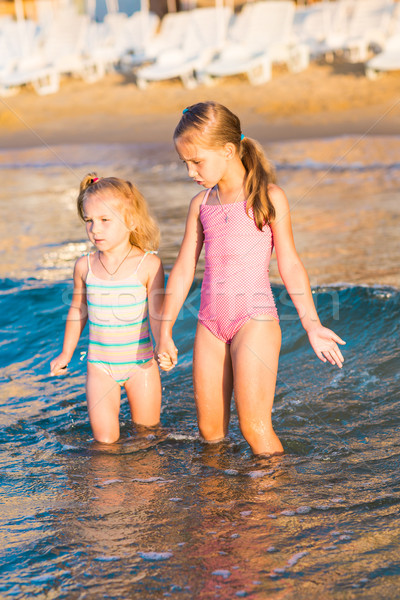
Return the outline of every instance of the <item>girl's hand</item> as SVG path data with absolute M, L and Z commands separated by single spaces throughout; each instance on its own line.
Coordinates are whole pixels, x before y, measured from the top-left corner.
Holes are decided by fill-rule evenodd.
M 50 364 L 51 375 L 54 376 L 60 375 L 65 373 L 67 369 L 69 360 L 62 352 L 57 358 L 53 360 Z
M 343 356 L 337 344 L 345 344 L 346 342 L 342 340 L 339 336 L 329 329 L 320 325 L 308 332 L 309 341 L 319 359 L 323 362 L 329 362 L 333 365 L 337 364 L 338 368 L 342 368 L 344 360 Z
M 168 353 L 159 354 L 161 353 L 159 353 L 157 357 L 158 363 L 160 367 L 163 371 L 169 371 L 173 369 L 175 365 L 172 361 Z
M 173 341 L 172 337 L 168 338 L 170 339 L 166 339 L 161 342 L 156 350 L 157 355 L 157 359 L 161 369 L 165 371 L 169 371 L 177 365 L 178 359 L 178 351 Z

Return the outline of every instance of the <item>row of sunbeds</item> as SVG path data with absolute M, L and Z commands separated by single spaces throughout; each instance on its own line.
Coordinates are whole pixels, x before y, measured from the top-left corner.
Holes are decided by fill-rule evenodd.
M 102 23 L 93 22 L 88 15 L 79 15 L 72 6 L 65 7 L 57 13 L 48 14 L 37 22 L 4 18 L 0 22 L 0 96 L 15 93 L 22 85 L 31 84 L 39 94 L 53 93 L 59 89 L 60 77 L 66 74 L 82 77 L 89 82 L 97 80 L 109 70 L 117 68 L 134 73 L 138 87 L 144 88 L 152 81 L 179 78 L 185 86 L 190 88 L 202 83 L 210 83 L 216 78 L 240 74 L 246 74 L 251 84 L 257 85 L 269 81 L 274 63 L 285 63 L 290 71 L 297 72 L 307 68 L 309 61 L 321 57 L 331 61 L 340 54 L 345 60 L 365 63 L 366 75 L 372 78 L 382 71 L 400 69 L 400 3 L 392 0 L 339 0 L 314 4 L 299 8 L 290 0 L 264 0 L 245 4 L 236 14 L 229 5 L 166 14 L 161 21 L 151 12 L 139 11 L 130 16 L 117 12 L 108 14 Z

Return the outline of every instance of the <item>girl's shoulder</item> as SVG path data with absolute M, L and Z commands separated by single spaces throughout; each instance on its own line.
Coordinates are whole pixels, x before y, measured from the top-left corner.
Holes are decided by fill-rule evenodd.
M 161 259 L 160 258 L 155 251 L 149 251 L 144 253 L 142 259 L 140 259 L 142 262 L 139 268 L 139 278 L 143 279 L 143 281 L 147 281 L 154 278 L 157 274 L 163 268 Z
M 156 251 L 148 251 L 144 259 L 144 263 L 147 267 L 148 269 L 153 270 L 157 270 L 162 264 L 162 262 Z
M 89 263 L 88 265 L 89 257 L 93 257 L 95 253 L 90 253 L 92 254 L 85 254 L 79 258 L 77 260 L 75 264 L 74 273 L 75 276 L 79 276 L 83 281 L 86 281 L 87 276 L 89 268 Z
M 205 198 L 209 191 L 208 189 L 201 191 L 192 198 L 189 206 L 188 215 L 188 219 L 193 219 L 198 220 L 200 213 L 200 208 L 204 202 Z
M 268 194 L 269 198 L 273 205 L 276 211 L 283 209 L 287 210 L 288 206 L 288 201 L 285 193 L 283 189 L 276 184 L 272 183 L 268 185 Z
M 209 193 L 209 189 L 205 189 L 196 194 L 192 199 L 190 204 L 190 208 L 195 210 L 199 210 L 200 206 L 202 205 L 204 200 L 206 196 Z

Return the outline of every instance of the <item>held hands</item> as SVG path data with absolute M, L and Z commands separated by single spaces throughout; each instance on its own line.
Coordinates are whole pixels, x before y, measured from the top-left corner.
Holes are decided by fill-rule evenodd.
M 176 365 L 178 361 L 178 350 L 175 346 L 172 337 L 170 337 L 161 341 L 156 351 L 156 357 L 158 361 L 160 368 L 164 371 L 169 371 L 173 369 Z
M 344 345 L 346 342 L 342 340 L 339 336 L 329 329 L 320 325 L 315 328 L 307 332 L 311 346 L 320 360 L 323 362 L 329 362 L 333 365 L 337 364 L 338 368 L 342 368 L 344 360 L 343 356 L 337 344 Z
M 52 361 L 51 361 L 50 365 L 51 375 L 54 376 L 65 374 L 66 371 L 68 366 L 69 359 L 62 352 L 57 358 Z

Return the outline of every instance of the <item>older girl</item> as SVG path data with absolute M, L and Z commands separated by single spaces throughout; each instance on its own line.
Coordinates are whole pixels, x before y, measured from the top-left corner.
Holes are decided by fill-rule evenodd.
M 191 178 L 206 189 L 192 199 L 187 218 L 185 234 L 178 257 L 168 280 L 158 352 L 161 368 L 168 370 L 177 363 L 177 351 L 172 339 L 172 328 L 190 288 L 201 249 L 205 243 L 205 270 L 201 295 L 201 303 L 194 347 L 193 370 L 195 399 L 200 433 L 207 442 L 217 442 L 226 436 L 229 422 L 231 398 L 233 389 L 241 431 L 255 454 L 274 454 L 283 452 L 282 445 L 272 426 L 271 417 L 281 341 L 281 331 L 268 277 L 270 255 L 275 245 L 280 274 L 297 310 L 312 347 L 320 359 L 342 367 L 343 357 L 337 344 L 345 344 L 335 333 L 321 325 L 314 304 L 308 278 L 294 246 L 288 202 L 283 190 L 274 184 L 269 166 L 259 144 L 243 135 L 239 119 L 228 108 L 213 102 L 197 103 L 185 109 L 174 134 L 175 147 Z

